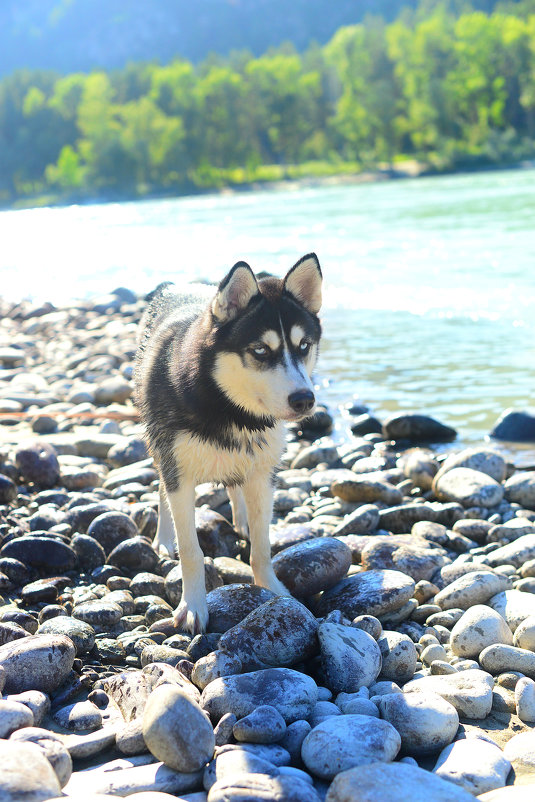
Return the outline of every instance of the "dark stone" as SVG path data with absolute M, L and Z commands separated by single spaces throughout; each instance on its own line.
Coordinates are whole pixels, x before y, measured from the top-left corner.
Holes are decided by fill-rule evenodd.
M 32 573 L 24 563 L 17 559 L 6 557 L 0 557 L 0 572 L 6 575 L 15 587 L 24 585 L 30 582 Z
M 47 531 L 59 524 L 64 520 L 64 513 L 59 511 L 54 507 L 43 505 L 33 516 L 29 517 L 30 531 Z
M 316 654 L 318 650 L 317 632 L 318 624 L 311 612 L 302 604 L 293 598 L 285 596 L 277 596 L 254 610 L 240 623 L 221 636 L 219 648 L 231 655 L 237 655 L 242 662 L 243 670 L 247 671 L 271 667 L 291 666 L 304 661 Z
M 200 546 L 205 556 L 214 558 L 218 556 L 235 557 L 240 553 L 239 536 L 228 521 L 220 514 L 210 509 L 204 508 L 195 508 L 195 523 Z
M 313 415 L 306 417 L 300 421 L 300 428 L 305 431 L 323 435 L 328 433 L 332 430 L 333 424 L 333 418 L 326 407 L 322 404 L 318 404 Z
M 352 554 L 348 546 L 335 538 L 319 538 L 295 545 L 284 550 L 275 557 L 272 562 L 275 573 L 278 578 L 293 595 L 302 598 L 307 598 L 332 587 L 345 576 L 352 562 Z
M 74 506 L 69 508 L 66 514 L 64 521 L 70 525 L 73 532 L 78 533 L 86 533 L 92 521 L 102 514 L 110 512 L 116 512 L 109 503 L 101 501 L 93 501 L 86 503 L 79 503 Z
M 305 524 L 296 524 L 270 531 L 269 536 L 272 553 L 275 554 L 289 547 L 318 537 L 318 532 L 312 529 Z
M 89 601 L 78 604 L 73 609 L 72 616 L 94 627 L 97 632 L 105 631 L 117 624 L 123 614 L 123 610 L 117 602 L 108 601 L 104 598 Z
M 209 614 L 208 631 L 222 633 L 230 629 L 242 621 L 248 614 L 261 605 L 273 598 L 275 594 L 266 588 L 246 583 L 238 583 L 215 588 L 207 595 L 207 602 Z
M 182 593 L 182 566 L 178 563 L 167 575 L 165 581 L 165 586 L 167 598 L 170 604 L 176 606 L 180 601 Z M 205 558 L 205 584 L 207 593 L 222 585 L 222 581 L 216 568 L 210 558 Z
M 212 632 L 196 635 L 191 641 L 186 650 L 188 657 L 194 664 L 200 659 L 213 651 L 217 650 L 221 634 L 220 632 Z
M 444 424 L 429 416 L 418 414 L 402 414 L 389 417 L 383 425 L 383 434 L 387 439 L 396 440 L 407 440 L 412 443 L 429 443 L 450 442 L 458 436 L 456 430 Z
M 55 449 L 45 441 L 38 440 L 18 448 L 15 454 L 15 459 L 17 467 L 25 481 L 33 483 L 43 488 L 50 488 L 54 486 L 58 480 L 60 475 L 60 468 Z
M 16 623 L 25 629 L 27 633 L 34 635 L 38 628 L 38 620 L 32 615 L 26 611 L 21 610 L 17 608 L 8 607 L 0 608 L 0 621 L 11 622 Z
M 87 530 L 87 534 L 95 539 L 102 547 L 107 554 L 110 554 L 118 545 L 124 541 L 134 538 L 138 533 L 137 527 L 131 518 L 123 513 L 115 511 L 107 511 L 92 520 Z
M 119 442 L 110 448 L 107 455 L 107 460 L 115 467 L 122 467 L 146 459 L 148 455 L 146 445 L 144 441 L 137 437 L 125 437 L 123 441 Z
M 75 534 L 71 540 L 71 545 L 77 556 L 80 569 L 84 571 L 90 572 L 98 566 L 104 565 L 106 561 L 106 554 L 99 542 L 89 535 L 81 534 Z
M 34 567 L 42 570 L 65 571 L 74 569 L 77 563 L 76 555 L 72 548 L 61 541 L 49 536 L 26 535 L 16 538 L 4 545 L 0 551 L 0 557 L 8 557 L 18 560 L 28 566 Z
M 535 409 L 528 409 L 522 410 L 506 409 L 500 416 L 490 432 L 490 437 L 504 441 L 515 442 L 535 442 Z
M 376 433 L 382 433 L 383 429 L 381 422 L 374 416 L 368 413 L 363 413 L 354 418 L 351 424 L 351 430 L 354 435 L 359 436 Z
M 108 563 L 124 569 L 140 571 L 151 571 L 155 568 L 159 561 L 159 557 L 147 540 L 140 537 L 132 537 L 122 541 L 112 550 L 108 557 Z
M 17 487 L 15 483 L 7 476 L 3 474 L 0 474 L 0 504 L 8 504 L 16 498 L 17 494 Z
M 315 605 L 316 614 L 322 616 L 326 615 L 333 610 L 340 610 L 351 620 L 359 615 L 368 614 L 378 617 L 384 616 L 400 609 L 413 595 L 415 584 L 412 579 L 399 571 L 389 570 L 370 570 L 344 578 L 332 588 L 321 595 Z
M 435 522 L 437 518 L 437 512 L 431 503 L 420 503 L 415 502 L 402 505 L 395 506 L 379 511 L 379 527 L 395 534 L 399 534 L 408 533 L 416 522 L 423 521 Z
M 59 590 L 53 580 L 47 579 L 40 579 L 24 586 L 21 592 L 21 597 L 26 604 L 29 605 L 45 602 L 54 602 L 57 598 L 59 594 Z

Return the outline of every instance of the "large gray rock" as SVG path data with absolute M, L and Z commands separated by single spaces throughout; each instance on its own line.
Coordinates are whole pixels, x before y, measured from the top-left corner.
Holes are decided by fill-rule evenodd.
M 504 441 L 515 442 L 535 442 L 535 409 L 516 410 L 508 407 L 500 416 L 494 425 L 490 433 L 490 437 Z
M 204 689 L 201 699 L 201 705 L 210 715 L 213 721 L 218 721 L 226 712 L 234 713 L 239 719 L 245 716 L 261 705 L 271 705 L 279 711 L 287 723 L 308 718 L 318 699 L 318 690 L 315 682 L 306 675 L 288 668 L 270 668 L 240 675 L 225 677 L 213 681 Z
M 160 762 L 154 762 L 152 755 L 141 755 L 128 758 L 122 758 L 99 765 L 95 768 L 74 772 L 63 790 L 67 795 L 81 802 L 88 797 L 92 800 L 91 794 L 109 794 L 112 798 L 132 796 L 139 792 L 157 792 L 179 796 L 187 792 L 199 788 L 202 782 L 202 771 L 184 773 L 176 771 Z
M 526 508 L 531 510 L 535 510 L 535 471 L 523 471 L 515 474 L 508 479 L 505 484 L 505 496 L 508 501 L 517 503 Z
M 254 610 L 240 623 L 222 635 L 219 644 L 221 650 L 240 658 L 244 671 L 270 667 L 290 666 L 307 659 L 317 653 L 317 621 L 309 610 L 301 603 L 290 597 L 277 596 Z
M 145 743 L 152 754 L 168 766 L 180 772 L 193 772 L 199 770 L 212 758 L 215 746 L 213 729 L 200 707 L 175 686 L 169 685 L 161 685 L 152 692 L 148 699 L 143 716 L 143 736 Z
M 5 688 L 5 693 L 19 693 L 29 690 L 39 690 L 49 695 L 60 686 L 66 678 L 72 668 L 75 656 L 75 648 L 72 641 L 64 635 L 32 635 L 0 646 L 0 665 L 4 667 L 6 677 Z
M 510 779 L 514 779 L 515 785 L 533 785 L 535 782 L 535 731 L 532 727 L 528 732 L 519 733 L 510 739 L 504 748 L 504 755 L 511 763 L 514 773 Z
M 367 687 L 375 681 L 380 672 L 382 661 L 380 648 L 375 640 L 367 633 L 361 629 L 330 623 L 322 623 L 317 630 L 320 644 L 323 680 L 327 687 L 335 694 L 342 692 L 352 693 L 364 686 Z
M 59 782 L 62 787 L 67 783 L 72 773 L 72 760 L 68 751 L 61 739 L 61 736 L 53 732 L 36 727 L 26 727 L 12 734 L 10 740 L 20 743 L 25 742 L 35 743 L 42 751 L 56 773 Z
M 458 502 L 466 508 L 475 506 L 488 507 L 494 507 L 502 501 L 504 494 L 503 486 L 485 473 L 466 467 L 456 467 L 443 473 L 439 471 L 433 481 L 433 490 L 436 496 L 440 501 L 453 502 Z
M 345 576 L 352 562 L 351 551 L 348 546 L 335 538 L 325 537 L 311 540 L 290 547 L 285 549 L 274 557 L 272 562 L 275 573 L 280 581 L 287 587 L 291 594 L 300 598 L 307 598 L 332 587 Z
M 496 675 L 503 672 L 510 671 L 517 671 L 533 679 L 535 678 L 535 653 L 531 651 L 510 645 L 506 645 L 497 643 L 486 647 L 481 653 L 479 657 L 479 661 L 482 668 L 491 673 Z
M 314 728 L 304 739 L 301 752 L 303 761 L 309 771 L 322 779 L 331 779 L 342 771 L 378 761 L 389 762 L 395 758 L 399 751 L 401 743 L 400 735 L 390 723 L 365 715 L 346 715 L 328 718 Z
M 444 749 L 441 753 L 433 770 L 435 774 L 463 788 L 472 794 L 477 795 L 504 786 L 512 764 L 504 756 L 500 748 L 487 740 L 472 737 L 457 741 Z
M 448 456 L 441 466 L 437 476 L 442 475 L 452 469 L 461 467 L 471 469 L 486 474 L 496 481 L 500 483 L 505 479 L 507 470 L 506 462 L 502 455 L 492 449 L 478 448 L 467 448 Z
M 45 621 L 40 625 L 37 634 L 47 634 L 64 635 L 70 638 L 75 647 L 77 655 L 85 654 L 93 648 L 95 641 L 95 631 L 91 625 L 81 620 L 68 616 L 56 616 Z
M 493 678 L 489 673 L 476 669 L 470 669 L 456 673 L 444 675 L 428 676 L 413 680 L 405 685 L 403 690 L 407 693 L 416 690 L 424 693 L 431 692 L 437 693 L 454 706 L 461 717 L 472 719 L 482 719 L 488 715 L 492 706 L 492 692 L 494 684 Z
M 498 593 L 490 598 L 488 603 L 490 607 L 500 614 L 506 621 L 512 632 L 514 633 L 519 625 L 530 616 L 535 615 L 535 595 L 514 589 L 510 589 Z
M 368 502 L 382 502 L 390 506 L 400 504 L 402 500 L 402 495 L 400 490 L 385 480 L 381 472 L 371 472 L 360 476 L 347 471 L 348 475 L 331 483 L 331 491 L 333 495 L 351 503 Z
M 511 630 L 502 616 L 490 607 L 486 605 L 477 604 L 465 611 L 451 631 L 450 646 L 455 655 L 467 658 L 477 658 L 486 647 L 496 643 L 512 645 L 513 641 Z
M 240 623 L 250 612 L 276 596 L 273 592 L 260 586 L 247 583 L 234 583 L 215 588 L 207 594 L 207 603 L 209 615 L 208 631 L 223 633 Z
M 526 534 L 493 551 L 485 557 L 486 562 L 491 566 L 497 566 L 505 564 L 509 565 L 513 565 L 518 568 L 522 566 L 527 561 L 535 558 L 535 534 Z
M 474 571 L 463 575 L 449 584 L 435 596 L 434 603 L 438 605 L 444 610 L 456 608 L 466 609 L 476 604 L 482 604 L 486 602 L 498 593 L 507 590 L 511 587 L 511 580 L 506 576 L 500 575 L 490 571 Z
M 260 773 L 241 773 L 217 781 L 210 789 L 208 798 L 209 802 L 320 802 L 320 798 L 313 785 L 299 776 L 289 775 L 279 775 L 274 777 Z
M 459 716 L 454 706 L 435 693 L 415 691 L 410 693 L 393 693 L 380 696 L 376 701 L 382 718 L 391 723 L 400 735 L 404 752 L 410 755 L 423 755 L 435 752 L 450 744 L 456 734 L 459 723 Z
M 412 579 L 399 571 L 389 570 L 371 570 L 350 576 L 342 580 L 332 588 L 321 595 L 315 607 L 317 615 L 323 616 L 336 609 L 341 610 L 348 618 L 352 619 L 361 614 L 368 614 L 378 617 L 385 616 L 400 609 L 413 595 L 415 584 Z
M 474 802 L 473 795 L 431 773 L 411 764 L 397 762 L 395 763 L 375 763 L 346 771 L 337 775 L 330 787 L 325 802 Z
M 408 535 L 391 535 L 383 536 L 377 535 L 364 546 L 361 556 L 363 570 L 382 569 L 392 569 L 397 570 L 411 577 L 417 582 L 421 580 L 430 580 L 436 571 L 450 562 L 445 549 L 420 537 Z
M 35 743 L 24 743 L 0 740 L 0 801 L 5 802 L 43 802 L 61 794 L 61 788 L 57 776 L 42 750 Z
M 418 654 L 415 646 L 413 642 L 407 635 L 393 631 L 385 630 L 377 642 L 382 656 L 381 678 L 400 683 L 406 682 L 412 678 L 416 669 L 416 664 L 418 660 Z

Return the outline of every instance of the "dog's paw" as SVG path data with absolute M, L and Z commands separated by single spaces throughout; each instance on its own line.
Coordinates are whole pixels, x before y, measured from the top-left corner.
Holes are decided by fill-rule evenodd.
M 202 633 L 206 630 L 209 615 L 207 605 L 205 600 L 196 603 L 187 601 L 182 599 L 173 614 L 173 618 L 174 626 L 178 629 L 189 631 L 194 635 Z

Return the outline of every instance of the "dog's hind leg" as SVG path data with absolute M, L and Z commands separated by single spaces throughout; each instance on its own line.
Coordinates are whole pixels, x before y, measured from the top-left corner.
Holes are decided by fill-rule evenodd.
M 206 600 L 204 561 L 204 556 L 198 541 L 195 525 L 195 487 L 193 483 L 182 482 L 177 490 L 167 491 L 167 497 L 173 518 L 177 535 L 180 562 L 182 569 L 182 595 L 181 600 L 173 615 L 175 627 L 190 630 L 193 634 L 205 631 L 208 620 L 208 610 Z
M 174 558 L 177 550 L 177 544 L 174 524 L 170 508 L 168 503 L 163 480 L 160 478 L 159 503 L 158 522 L 157 531 L 153 542 L 153 546 L 155 550 L 165 556 L 169 556 Z
M 229 497 L 232 510 L 232 518 L 234 529 L 241 535 L 247 539 L 249 538 L 247 511 L 244 495 L 240 486 L 228 486 L 227 490 Z
M 276 576 L 272 566 L 271 557 L 271 548 L 269 538 L 269 526 L 271 522 L 273 503 L 273 490 L 269 478 L 264 473 L 250 475 L 243 486 L 243 493 L 246 505 L 249 524 L 249 534 L 251 545 L 251 567 L 253 571 L 255 583 L 268 588 L 279 595 L 291 595 L 287 589 Z

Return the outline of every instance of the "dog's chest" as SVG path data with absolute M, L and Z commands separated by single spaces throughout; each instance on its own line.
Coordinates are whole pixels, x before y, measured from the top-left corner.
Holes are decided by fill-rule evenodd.
M 270 472 L 280 460 L 284 444 L 284 427 L 280 425 L 265 432 L 234 431 L 229 434 L 232 445 L 223 446 L 204 440 L 196 435 L 185 432 L 178 433 L 174 443 L 174 453 L 180 476 L 191 478 L 197 483 L 208 481 L 221 482 L 228 485 L 242 484 L 252 472 Z

